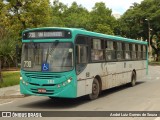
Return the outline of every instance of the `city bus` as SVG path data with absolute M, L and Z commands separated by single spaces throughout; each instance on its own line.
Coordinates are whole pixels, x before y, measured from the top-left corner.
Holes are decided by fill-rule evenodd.
M 84 29 L 78 28 L 45 27 L 47 28 L 38 28 L 28 29 L 22 32 L 22 56 L 21 61 L 20 84 L 20 92 L 25 95 L 46 96 L 50 98 L 75 98 L 83 96 L 88 96 L 88 98 L 92 100 L 98 98 L 101 91 L 125 84 L 129 84 L 132 86 L 136 86 L 136 81 L 142 79 L 148 72 L 148 57 L 147 42 L 109 35 L 88 31 Z

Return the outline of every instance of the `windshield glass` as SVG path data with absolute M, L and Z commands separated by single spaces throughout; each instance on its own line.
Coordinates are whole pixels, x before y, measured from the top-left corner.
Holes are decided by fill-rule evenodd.
M 22 69 L 28 71 L 42 71 L 57 72 L 68 71 L 73 69 L 73 44 L 71 43 L 63 43 L 56 42 L 52 43 L 23 43 L 22 50 L 22 62 L 21 60 Z

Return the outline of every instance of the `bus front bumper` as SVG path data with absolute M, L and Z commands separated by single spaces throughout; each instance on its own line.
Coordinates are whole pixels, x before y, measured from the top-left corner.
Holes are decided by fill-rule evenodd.
M 74 84 L 74 83 L 69 84 L 65 86 L 58 88 L 56 86 L 52 87 L 54 86 L 46 86 L 48 87 L 41 86 L 29 85 L 31 84 L 26 85 L 26 84 L 22 82 L 22 79 L 20 82 L 20 90 L 21 94 L 27 95 L 40 96 L 56 97 L 67 98 L 76 98 L 77 94 L 77 90 L 75 85 Z M 39 89 L 46 90 L 46 92 L 39 92 Z

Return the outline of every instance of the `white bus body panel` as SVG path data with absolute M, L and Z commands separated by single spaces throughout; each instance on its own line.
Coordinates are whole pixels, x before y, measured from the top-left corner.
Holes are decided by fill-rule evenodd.
M 133 69 L 134 70 L 136 71 L 136 75 L 137 79 L 138 80 L 145 76 L 146 74 L 146 68 L 147 64 L 146 60 L 141 60 L 143 61 L 130 61 L 114 62 L 110 62 L 104 63 L 106 62 L 100 63 L 89 63 L 83 71 L 78 75 L 77 76 L 78 85 L 77 88 L 77 97 L 85 95 L 92 93 L 92 84 L 94 77 L 98 76 L 97 75 L 101 78 L 102 86 L 102 90 L 108 89 L 114 87 L 125 84 L 131 82 L 131 77 Z M 85 75 L 88 73 L 89 73 L 89 76 Z

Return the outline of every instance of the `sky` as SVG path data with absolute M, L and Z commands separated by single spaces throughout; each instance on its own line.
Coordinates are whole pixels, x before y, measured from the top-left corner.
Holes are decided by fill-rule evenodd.
M 58 0 L 61 2 L 69 6 L 75 1 L 78 3 L 76 4 L 81 4 L 82 6 L 86 8 L 90 11 L 94 6 L 96 2 L 104 2 L 108 8 L 112 9 L 112 13 L 114 14 L 118 14 L 122 15 L 132 4 L 133 3 L 135 2 L 140 3 L 144 0 Z M 52 4 L 52 2 L 54 0 L 50 0 Z

